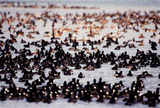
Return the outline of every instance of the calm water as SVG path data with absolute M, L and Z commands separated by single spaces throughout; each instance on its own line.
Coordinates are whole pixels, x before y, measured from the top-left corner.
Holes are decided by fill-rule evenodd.
M 150 6 L 159 7 L 160 5 L 160 0 L 0 0 L 1 1 L 16 1 L 25 2 L 23 1 L 30 3 L 54 3 L 63 4 L 78 5 L 88 5 L 103 6 L 111 5 L 126 6 Z

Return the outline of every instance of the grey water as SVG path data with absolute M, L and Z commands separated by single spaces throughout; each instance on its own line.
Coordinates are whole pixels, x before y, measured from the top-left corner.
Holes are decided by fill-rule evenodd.
M 37 3 L 41 4 L 46 3 L 64 4 L 75 5 L 87 5 L 91 6 L 89 5 L 98 6 L 105 6 L 109 5 L 120 6 L 137 6 L 141 7 L 142 6 L 146 6 L 159 7 L 160 5 L 160 0 L 0 0 L 1 1 L 9 1 L 20 2 L 33 3 Z

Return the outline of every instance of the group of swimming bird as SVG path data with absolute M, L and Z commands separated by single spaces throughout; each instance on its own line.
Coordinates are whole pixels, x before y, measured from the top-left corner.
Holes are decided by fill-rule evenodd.
M 159 88 L 160 84 L 157 84 L 157 89 L 153 91 L 148 90 L 147 92 L 142 94 L 141 92 L 145 87 L 143 80 L 149 77 L 155 77 L 160 79 L 160 72 L 157 76 L 153 76 L 152 73 L 145 70 L 137 76 L 133 73 L 144 67 L 159 68 L 160 64 L 160 56 L 158 50 L 160 42 L 160 33 L 159 28 L 160 20 L 159 11 L 142 12 L 130 11 L 122 13 L 118 12 L 114 13 L 108 13 L 104 12 L 100 13 L 91 13 L 75 14 L 69 13 L 64 15 L 56 14 L 45 11 L 38 15 L 34 13 L 27 12 L 23 14 L 22 13 L 0 12 L 0 56 L 0 82 L 5 82 L 6 85 L 1 86 L 0 99 L 2 101 L 9 99 L 14 100 L 25 99 L 29 102 L 43 102 L 50 103 L 59 98 L 64 98 L 68 99 L 68 102 L 75 102 L 79 100 L 90 102 L 96 97 L 97 102 L 104 102 L 109 99 L 109 103 L 115 104 L 118 99 L 122 98 L 126 105 L 131 105 L 136 103 L 140 103 L 155 107 L 160 101 L 160 95 Z M 115 73 L 113 77 L 119 78 L 128 77 L 136 77 L 135 81 L 132 82 L 130 86 L 126 88 L 122 81 L 114 84 L 107 83 L 104 78 L 99 78 L 99 82 L 93 79 L 93 82 L 87 82 L 87 84 L 81 84 L 80 80 L 85 77 L 83 70 L 90 71 L 96 71 L 96 69 L 103 68 L 102 64 L 111 64 L 111 71 Z M 70 81 L 66 81 L 61 85 L 56 84 L 54 81 L 56 79 L 60 80 L 62 74 L 67 75 L 74 75 L 74 70 L 80 70 L 79 75 L 74 78 Z M 42 34 L 41 30 L 36 29 L 38 28 L 37 22 L 40 21 L 43 28 L 48 27 L 47 22 L 51 22 L 51 26 L 50 29 Z M 140 34 L 131 39 L 125 40 L 125 33 L 133 31 Z M 125 49 L 125 48 L 136 49 L 135 55 L 131 56 L 127 50 L 117 55 L 115 52 Z M 116 29 L 116 32 L 110 32 L 102 35 L 101 32 L 107 29 Z M 150 45 L 150 50 L 144 51 L 137 48 L 141 47 L 145 47 L 146 45 Z M 129 70 L 127 75 L 125 77 L 123 74 L 122 68 L 126 68 Z M 14 82 L 15 78 L 25 86 L 21 87 Z M 83 32 L 80 30 L 85 30 L 85 36 L 79 36 L 79 32 Z M 150 37 L 146 37 L 141 31 L 151 34 Z M 112 51 L 105 52 L 112 46 L 115 46 Z M 108 27 L 109 20 L 111 20 L 112 26 Z M 36 79 L 32 78 L 37 75 L 40 76 Z M 152 28 L 148 28 L 147 25 L 152 25 Z M 57 27 L 58 22 L 62 27 Z M 93 40 L 98 37 L 102 37 L 95 40 Z M 73 70 L 69 67 L 75 68 Z M 73 28 L 69 26 L 75 26 Z

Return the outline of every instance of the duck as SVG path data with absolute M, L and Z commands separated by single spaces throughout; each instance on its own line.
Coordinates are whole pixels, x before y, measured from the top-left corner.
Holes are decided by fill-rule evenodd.
M 129 48 L 135 48 L 137 47 L 133 44 L 129 44 Z
M 130 70 L 127 75 L 128 76 L 133 76 L 132 72 Z
M 116 63 L 115 66 L 111 69 L 114 70 L 118 70 L 118 65 Z
M 7 95 L 9 91 L 8 88 L 4 87 L 3 87 L 0 93 L 0 101 L 5 101 L 7 99 Z
M 124 72 L 120 71 L 119 73 L 116 71 L 114 76 L 117 78 L 123 78 L 123 74 L 122 73 Z
M 132 92 L 129 94 L 129 98 L 125 101 L 128 101 L 124 104 L 130 106 L 136 101 L 135 97 L 136 97 L 134 93 Z
M 83 40 L 82 45 L 82 46 L 86 46 L 87 45 Z
M 120 50 L 121 46 L 117 46 L 114 50 Z
M 84 91 L 84 97 L 82 97 L 82 100 L 86 102 L 91 102 L 92 100 L 92 95 L 90 90 L 86 89 Z
M 52 69 L 49 73 L 49 77 L 47 78 L 52 79 L 59 79 L 60 77 L 60 72 L 57 72 L 53 67 Z
M 5 36 L 1 36 L 0 38 L 3 39 L 7 38 Z
M 76 103 L 77 101 L 78 96 L 75 94 L 75 91 L 71 91 L 70 93 L 70 97 L 68 101 L 69 102 Z
M 30 47 L 30 43 L 29 42 L 25 45 L 22 45 L 26 48 L 29 48 Z
M 113 94 L 113 97 L 112 95 L 109 101 L 109 103 L 114 104 L 116 103 L 117 97 L 116 98 Z
M 27 86 L 31 86 L 31 85 L 27 79 L 24 85 Z
M 138 69 L 136 65 L 132 65 L 134 66 L 131 68 L 131 71 L 137 71 L 137 69 Z
M 151 48 L 153 50 L 157 50 L 157 47 L 152 45 Z
M 78 63 L 76 63 L 75 68 L 76 69 L 81 69 L 81 65 Z
M 137 37 L 140 39 L 146 38 L 142 35 L 144 34 L 141 34 Z
M 81 71 L 78 76 L 78 78 L 84 78 L 85 77 L 82 73 Z
M 4 34 L 1 29 L 0 30 L 0 34 Z
M 97 102 L 99 102 L 103 103 L 105 100 L 105 96 L 106 98 L 105 93 L 103 90 L 98 90 Z
M 65 76 L 66 75 L 72 75 L 73 73 L 73 71 L 66 66 L 65 65 L 62 69 L 62 70 Z

